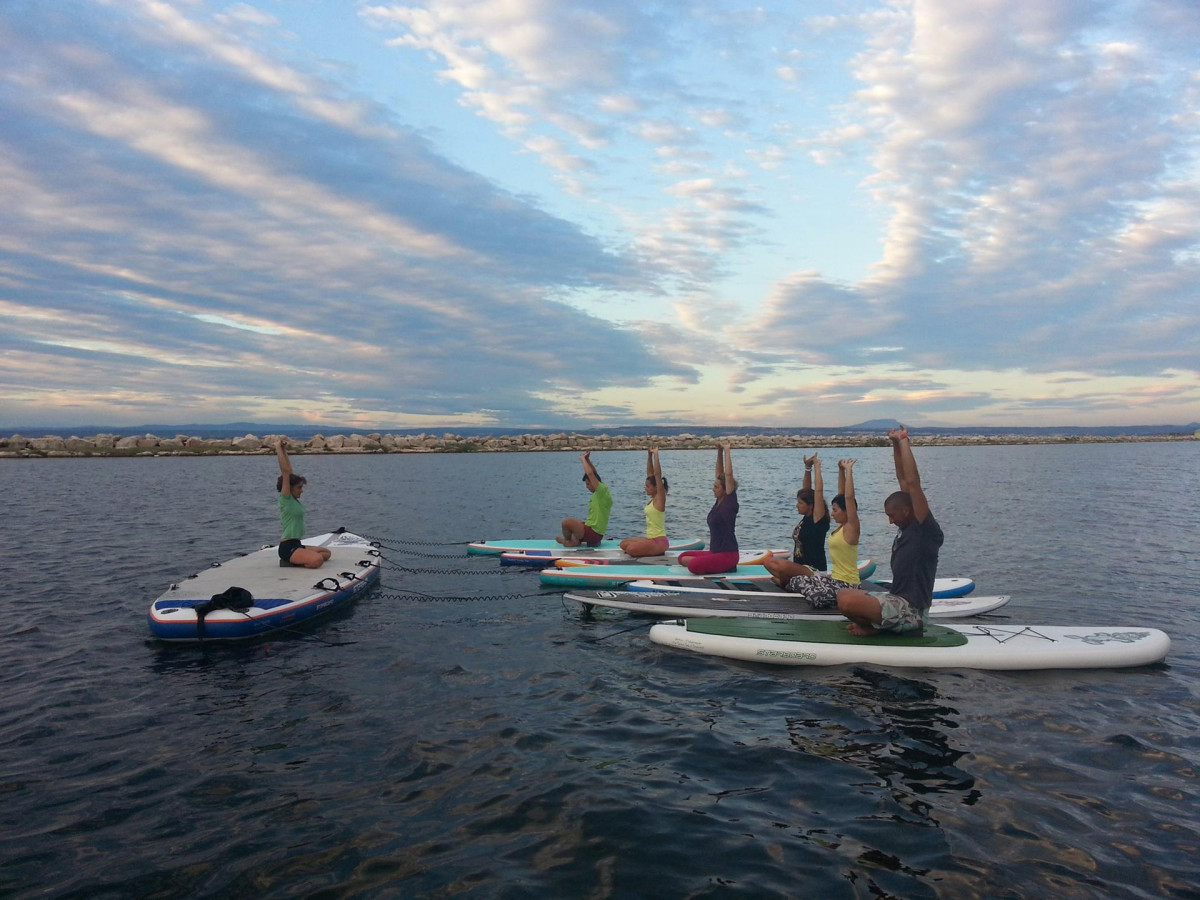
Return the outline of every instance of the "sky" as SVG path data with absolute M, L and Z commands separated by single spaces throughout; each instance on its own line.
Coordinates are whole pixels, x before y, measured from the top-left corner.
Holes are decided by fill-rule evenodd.
M 317 0 L 0 0 L 0 426 L 262 422 L 383 428 L 586 428 L 626 425 L 841 426 L 881 418 L 928 426 L 1185 424 L 1200 420 L 1200 10 L 1195 0 L 836 0 L 658 3 L 629 0 L 430 0 L 415 4 Z

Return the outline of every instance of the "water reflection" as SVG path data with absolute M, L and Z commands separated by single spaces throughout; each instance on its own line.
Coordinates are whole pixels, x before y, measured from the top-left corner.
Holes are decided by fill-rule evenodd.
M 788 717 L 786 726 L 791 745 L 803 753 L 844 762 L 864 770 L 883 780 L 896 802 L 921 817 L 933 819 L 931 802 L 919 798 L 937 794 L 955 796 L 963 805 L 972 805 L 980 799 L 975 777 L 958 765 L 969 752 L 955 748 L 947 732 L 958 727 L 957 710 L 942 703 L 938 690 L 928 682 L 864 668 L 854 668 L 848 678 L 833 685 L 837 692 L 828 708 L 823 702 L 812 717 Z

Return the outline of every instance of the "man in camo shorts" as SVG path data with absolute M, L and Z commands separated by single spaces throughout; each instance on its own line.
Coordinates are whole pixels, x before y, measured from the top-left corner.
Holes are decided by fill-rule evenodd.
M 944 541 L 944 534 L 932 514 L 922 488 L 907 429 L 890 429 L 888 435 L 892 443 L 895 466 L 900 489 L 885 500 L 884 509 L 890 523 L 901 529 L 894 540 L 891 556 L 892 583 L 889 593 L 880 596 L 858 589 L 842 589 L 837 592 L 837 609 L 851 621 L 847 628 L 851 634 L 866 636 L 881 632 L 920 633 L 927 621 L 940 549 Z

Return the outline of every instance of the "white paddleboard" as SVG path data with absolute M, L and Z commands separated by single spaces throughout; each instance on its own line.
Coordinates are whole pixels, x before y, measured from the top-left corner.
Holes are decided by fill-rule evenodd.
M 708 618 L 656 624 L 650 630 L 651 640 L 661 645 L 739 660 L 794 666 L 809 665 L 875 664 L 898 667 L 954 668 L 1005 670 L 1085 668 L 1115 668 L 1148 665 L 1163 660 L 1170 649 L 1170 638 L 1160 630 L 1141 626 L 930 625 L 919 638 L 885 634 L 859 638 L 846 633 L 844 622 Z
M 646 579 L 628 582 L 624 585 L 623 590 L 660 592 L 666 590 L 673 592 L 697 594 L 744 594 L 748 596 L 799 599 L 795 593 L 782 590 L 772 581 L 750 581 L 712 576 L 704 581 L 681 582 L 677 584 Z M 954 599 L 963 600 L 974 590 L 974 581 L 966 578 L 934 579 L 934 600 Z M 882 586 L 870 581 L 860 582 L 862 589 L 881 593 Z M 970 590 L 964 590 L 964 585 L 970 585 Z
M 616 588 L 634 581 L 652 581 L 672 589 L 678 586 L 709 587 L 714 580 L 762 583 L 771 583 L 772 574 L 762 565 L 739 565 L 734 571 L 708 576 L 694 575 L 683 565 L 635 566 L 575 564 L 571 561 L 560 560 L 558 566 L 542 570 L 539 577 L 543 585 L 583 589 Z M 860 562 L 860 572 L 874 565 L 870 559 Z M 968 579 L 962 579 L 970 584 L 964 592 L 975 585 Z
M 545 569 L 540 572 L 539 579 L 543 585 L 565 587 L 596 588 L 616 587 L 634 580 L 705 582 L 705 577 L 692 574 L 684 565 L 651 565 L 572 565 L 567 567 L 557 567 Z M 742 580 L 769 581 L 771 576 L 767 569 L 760 565 L 746 565 L 722 576 Z
M 585 608 L 596 606 L 671 617 L 731 617 L 828 620 L 833 619 L 844 621 L 836 609 L 818 610 L 810 607 L 796 595 L 776 592 L 728 591 L 695 588 L 687 590 L 608 590 L 567 592 L 564 598 L 582 604 Z M 1011 598 L 1007 595 L 960 598 L 934 599 L 929 612 L 930 619 L 962 618 L 991 612 L 1007 604 Z M 641 582 L 642 586 L 652 586 L 653 582 Z
M 320 569 L 280 566 L 277 545 L 271 545 L 213 566 L 172 586 L 151 604 L 148 616 L 149 629 L 156 637 L 168 641 L 235 640 L 251 638 L 325 614 L 351 601 L 380 581 L 380 554 L 373 543 L 347 531 L 304 538 L 304 545 L 327 547 L 333 555 Z M 252 598 L 250 609 L 217 608 L 207 612 L 201 621 L 196 609 L 234 586 L 248 591 Z
M 624 589 L 634 591 L 660 591 L 667 590 L 688 593 L 710 593 L 714 591 L 744 592 L 756 596 L 772 596 L 796 598 L 795 594 L 783 590 L 770 579 L 753 578 L 749 579 L 731 574 L 703 577 L 689 575 L 688 579 L 649 578 L 632 580 L 624 584 Z M 933 599 L 961 598 L 972 593 L 976 585 L 972 579 L 959 577 L 935 579 L 933 587 Z M 883 592 L 886 585 L 870 581 L 861 581 L 860 588 L 873 592 Z M 873 564 L 868 560 L 860 565 L 860 569 Z

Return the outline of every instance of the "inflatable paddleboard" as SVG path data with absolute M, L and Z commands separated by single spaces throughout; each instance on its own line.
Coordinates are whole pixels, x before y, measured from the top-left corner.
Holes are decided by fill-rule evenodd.
M 654 558 L 629 558 L 625 560 L 611 559 L 561 558 L 553 561 L 553 565 L 562 568 L 599 565 L 678 565 L 679 552 L 667 556 Z M 751 550 L 742 552 L 739 556 L 739 566 L 760 565 L 767 559 L 774 555 L 777 551 L 768 550 Z M 654 559 L 662 561 L 654 563 Z
M 1146 665 L 1164 660 L 1170 648 L 1169 636 L 1157 629 L 1131 626 L 929 625 L 921 636 L 885 635 L 858 637 L 846 633 L 845 622 L 706 618 L 654 625 L 650 630 L 650 640 L 662 645 L 734 659 L 783 665 L 807 665 L 876 664 L 885 666 L 1009 670 L 1085 668 L 1114 668 Z
M 500 554 L 501 565 L 543 568 L 555 565 L 564 566 L 569 563 L 627 565 L 668 565 L 677 564 L 679 554 L 685 551 L 669 550 L 664 555 L 645 557 L 632 557 L 620 551 L 594 550 L 587 548 L 559 548 L 559 551 L 506 551 Z M 770 555 L 785 556 L 790 554 L 791 550 L 775 549 L 777 550 L 753 551 L 742 556 L 742 564 L 760 563 Z
M 764 566 L 744 564 L 729 572 L 706 576 L 692 574 L 684 565 L 629 565 L 625 566 L 572 564 L 559 559 L 557 567 L 541 570 L 540 580 L 543 585 L 592 589 L 616 588 L 634 581 L 651 581 L 674 588 L 680 586 L 704 587 L 714 580 L 760 583 L 772 583 L 770 573 Z M 875 565 L 869 560 L 860 563 L 860 572 L 866 567 Z
M 148 616 L 150 632 L 165 641 L 236 640 L 256 637 L 284 627 L 290 627 L 348 604 L 380 581 L 380 555 L 376 547 L 366 539 L 348 532 L 317 535 L 304 539 L 304 545 L 327 547 L 333 555 L 321 568 L 281 567 L 275 544 L 216 565 L 172 586 L 151 604 Z M 209 603 L 219 599 L 238 608 Z
M 623 589 L 633 591 L 661 591 L 666 590 L 695 593 L 728 592 L 741 592 L 753 596 L 775 596 L 795 599 L 796 595 L 783 590 L 772 581 L 752 581 L 730 576 L 718 575 L 702 579 L 698 576 L 692 576 L 690 581 L 651 580 L 647 579 L 635 580 L 625 584 Z M 971 593 L 976 585 L 970 578 L 942 578 L 934 580 L 933 599 L 961 598 Z M 861 581 L 860 588 L 874 593 L 886 591 L 885 585 L 871 581 Z M 862 565 L 874 565 L 869 560 Z
M 546 553 L 550 558 L 556 558 L 566 551 L 577 550 L 595 553 L 598 550 L 602 551 L 620 553 L 620 541 L 611 539 L 604 540 L 596 547 L 565 548 L 554 539 L 548 540 L 511 540 L 479 541 L 467 544 L 467 552 L 471 555 L 499 555 L 506 552 Z M 671 539 L 668 546 L 668 551 L 680 551 L 692 549 L 703 549 L 705 542 L 701 539 Z
M 968 578 L 935 578 L 933 593 L 934 598 L 958 597 L 967 595 L 975 589 L 975 582 Z M 862 584 L 863 590 L 885 592 L 890 590 L 891 582 L 880 580 Z
M 666 581 L 696 584 L 706 582 L 706 577 L 692 574 L 684 565 L 625 565 L 577 565 L 543 569 L 538 576 L 543 585 L 592 589 L 618 587 L 634 580 Z M 725 573 L 720 577 L 754 581 L 770 581 L 770 574 L 765 567 L 758 565 L 738 566 L 733 572 Z
M 585 609 L 596 606 L 671 617 L 727 617 L 830 620 L 845 621 L 836 609 L 815 610 L 794 594 L 760 591 L 728 591 L 694 588 L 688 592 L 656 590 L 588 591 L 567 592 L 564 598 L 582 604 Z M 991 612 L 1007 604 L 1011 598 L 1006 595 L 963 598 L 934 599 L 929 610 L 931 619 L 963 618 Z

